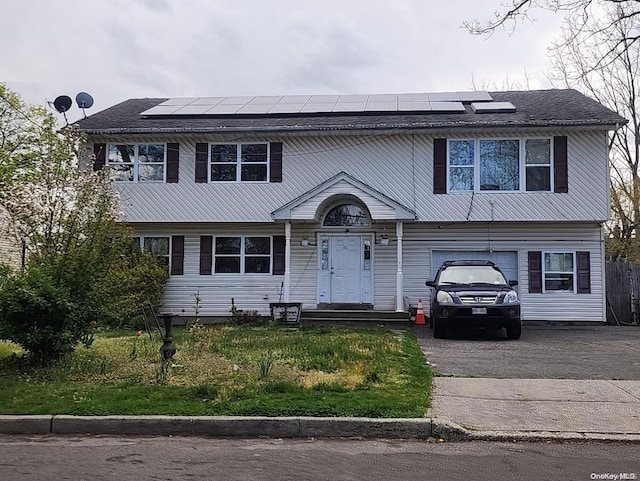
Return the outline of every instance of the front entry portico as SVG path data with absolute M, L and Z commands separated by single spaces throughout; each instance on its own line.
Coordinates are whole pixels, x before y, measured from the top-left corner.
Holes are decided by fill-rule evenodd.
M 392 282 L 381 286 L 380 296 L 388 300 L 391 294 L 395 300 L 395 311 L 403 311 L 403 288 L 402 255 L 403 222 L 416 220 L 415 212 L 344 172 L 341 172 L 297 197 L 272 213 L 274 221 L 285 221 L 285 236 L 283 300 L 289 302 L 292 286 L 291 280 L 292 242 L 295 238 L 296 223 L 304 224 L 306 233 L 310 224 L 315 226 L 314 240 L 311 244 L 305 235 L 300 242 L 302 246 L 317 245 L 317 274 L 307 269 L 308 263 L 296 267 L 311 275 L 317 276 L 317 305 L 348 304 L 359 304 L 376 308 L 376 296 L 374 292 L 374 281 L 377 268 L 389 274 L 389 257 L 382 264 L 374 262 L 376 244 L 388 245 L 391 239 L 396 251 L 396 272 L 395 287 Z M 389 239 L 388 233 L 383 236 L 376 235 L 376 224 L 394 222 L 396 226 L 395 238 Z

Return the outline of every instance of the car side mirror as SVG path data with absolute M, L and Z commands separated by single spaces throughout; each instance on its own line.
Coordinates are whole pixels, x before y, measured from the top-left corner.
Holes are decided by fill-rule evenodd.
M 429 287 L 436 288 L 436 284 L 435 281 L 426 280 L 425 285 Z
M 513 287 L 518 285 L 518 281 L 516 280 L 509 280 L 509 286 Z

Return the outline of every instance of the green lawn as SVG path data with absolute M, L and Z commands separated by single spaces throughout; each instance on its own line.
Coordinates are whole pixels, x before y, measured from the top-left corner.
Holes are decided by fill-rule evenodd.
M 17 346 L 0 341 L 0 414 L 134 415 L 139 414 L 208 415 L 423 417 L 430 402 L 431 373 L 413 333 L 387 330 L 304 327 L 294 329 L 282 326 L 239 327 L 226 325 L 175 330 L 174 339 L 178 352 L 163 371 L 158 360 L 159 336 L 138 335 L 131 331 L 98 332 L 91 347 L 79 346 L 74 355 L 52 368 L 35 368 L 24 365 Z

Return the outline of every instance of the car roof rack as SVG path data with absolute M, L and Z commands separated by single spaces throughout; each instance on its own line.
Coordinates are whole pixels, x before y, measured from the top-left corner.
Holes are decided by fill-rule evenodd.
M 458 265 L 463 266 L 473 265 L 478 266 L 490 266 L 494 267 L 497 265 L 493 262 L 488 260 L 448 260 L 443 262 L 443 266 L 454 266 Z

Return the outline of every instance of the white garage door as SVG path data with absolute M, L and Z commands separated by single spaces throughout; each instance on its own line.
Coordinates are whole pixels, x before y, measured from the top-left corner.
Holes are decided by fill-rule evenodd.
M 432 279 L 434 278 L 438 269 L 445 260 L 489 260 L 497 264 L 504 273 L 508 280 L 519 280 L 517 265 L 517 252 L 513 251 L 495 251 L 490 253 L 485 251 L 452 251 L 434 250 L 432 254 Z

